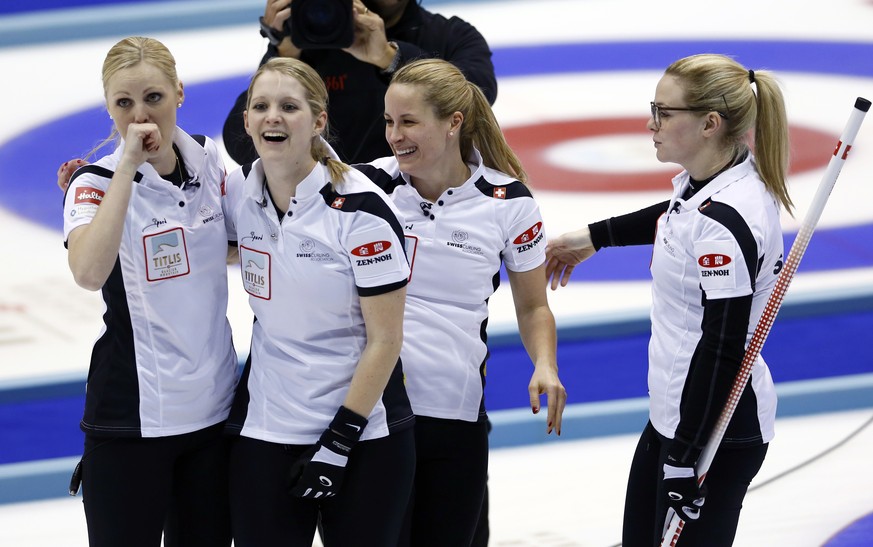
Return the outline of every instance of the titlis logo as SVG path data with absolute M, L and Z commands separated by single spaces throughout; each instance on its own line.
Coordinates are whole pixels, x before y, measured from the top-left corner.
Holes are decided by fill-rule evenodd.
M 243 272 L 244 276 L 244 280 L 249 283 L 263 287 L 265 284 L 265 277 L 246 268 Z

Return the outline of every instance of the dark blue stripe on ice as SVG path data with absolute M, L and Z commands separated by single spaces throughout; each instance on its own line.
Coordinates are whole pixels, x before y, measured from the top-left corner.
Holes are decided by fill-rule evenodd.
M 581 72 L 628 70 L 661 70 L 677 59 L 697 53 L 717 53 L 729 55 L 749 68 L 827 74 L 861 76 L 873 76 L 873 44 L 867 43 L 814 41 L 736 40 L 717 41 L 657 41 L 582 43 L 506 47 L 495 49 L 493 58 L 499 76 L 503 77 Z
M 864 340 L 873 321 L 873 311 L 869 309 L 860 311 L 799 317 L 780 317 L 769 336 L 763 354 L 777 383 L 849 376 L 873 372 L 869 358 L 859 351 L 858 340 Z M 84 378 L 76 386 L 74 382 L 30 388 L 23 386 L 0 390 L 0 429 L 3 433 L 3 441 L 0 445 L 0 464 L 78 455 L 82 446 L 82 435 L 77 426 L 82 413 L 84 398 Z M 618 328 L 611 332 L 605 329 L 595 337 L 576 339 L 562 329 L 559 333 L 558 361 L 561 366 L 561 378 L 568 391 L 568 404 L 615 401 L 645 397 L 648 331 L 642 326 L 631 334 Z M 486 386 L 486 405 L 489 411 L 523 408 L 528 404 L 527 386 L 533 368 L 521 343 L 497 343 L 492 346 Z M 854 400 L 838 401 L 829 396 L 818 403 L 819 408 L 802 408 L 805 413 L 843 409 L 840 404 L 856 406 Z M 798 413 L 785 405 L 780 405 L 780 413 Z
M 498 48 L 493 51 L 498 77 L 598 71 L 661 69 L 674 59 L 695 52 L 720 52 L 733 55 L 748 66 L 824 74 L 873 75 L 873 44 L 793 41 L 666 41 L 566 44 Z M 62 225 L 60 192 L 54 186 L 56 167 L 69 159 L 84 155 L 111 130 L 111 122 L 101 105 L 31 129 L 0 147 L 0 204 L 28 219 L 59 229 Z M 818 231 L 801 265 L 804 271 L 851 268 L 869 266 L 873 260 L 873 224 Z M 187 101 L 179 116 L 179 123 L 189 131 L 213 136 L 220 135 L 224 119 L 235 98 L 247 86 L 248 74 L 186 86 Z M 591 260 L 573 279 L 598 280 L 627 280 L 648 278 L 649 247 L 606 253 Z M 786 253 L 795 235 L 786 236 Z M 829 150 L 833 143 L 823 143 Z

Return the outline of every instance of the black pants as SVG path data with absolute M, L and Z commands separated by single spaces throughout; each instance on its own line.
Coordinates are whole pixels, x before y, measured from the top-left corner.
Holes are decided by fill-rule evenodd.
M 415 434 L 416 440 L 416 465 L 415 484 L 399 546 L 404 547 L 465 547 L 471 545 L 476 531 L 487 483 L 488 449 L 487 424 L 416 416 Z
M 384 547 L 396 544 L 411 490 L 415 465 L 413 429 L 409 428 L 379 439 L 358 442 L 351 452 L 340 492 L 334 497 L 322 500 L 304 499 L 290 496 L 288 487 L 290 467 L 309 446 L 285 445 L 243 437 L 234 440 L 231 449 L 231 507 L 235 547 L 296 546 L 310 546 L 320 519 L 323 543 L 327 547 Z
M 90 547 L 160 547 L 163 533 L 165 547 L 226 547 L 231 545 L 228 491 L 228 440 L 222 433 L 223 423 L 193 433 L 157 438 L 110 438 L 85 435 L 85 456 L 82 462 L 82 490 Z
M 731 546 L 735 536 L 743 500 L 751 481 L 761 468 L 768 448 L 767 444 L 738 448 L 723 444 L 718 449 L 705 479 L 707 493 L 700 518 L 695 521 L 686 521 L 678 542 L 677 547 L 703 546 L 708 547 Z M 633 458 L 627 489 L 624 513 L 622 547 L 648 547 L 659 545 L 666 518 L 667 508 L 663 501 L 664 495 L 661 490 L 664 464 L 671 439 L 659 435 L 650 422 L 641 436 Z

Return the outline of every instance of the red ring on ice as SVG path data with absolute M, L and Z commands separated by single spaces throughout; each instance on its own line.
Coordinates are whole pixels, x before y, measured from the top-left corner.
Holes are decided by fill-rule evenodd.
M 646 129 L 647 118 L 601 118 L 543 123 L 509 127 L 503 130 L 508 142 L 520 159 L 530 179 L 537 188 L 565 192 L 633 192 L 662 190 L 669 186 L 670 175 L 662 170 L 650 172 L 631 171 L 625 172 L 569 169 L 555 164 L 547 159 L 547 152 L 549 148 L 570 140 L 618 135 L 638 135 L 642 138 L 650 138 L 651 133 Z M 826 151 L 835 147 L 840 136 L 819 130 L 793 124 L 789 129 L 791 146 L 791 175 L 825 167 L 831 158 Z M 651 151 L 654 158 L 654 146 Z

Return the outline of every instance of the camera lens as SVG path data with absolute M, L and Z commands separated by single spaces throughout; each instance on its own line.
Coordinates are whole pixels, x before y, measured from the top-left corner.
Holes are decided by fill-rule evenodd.
M 292 4 L 292 39 L 298 47 L 313 47 L 317 48 L 344 47 L 351 45 L 353 38 L 352 0 L 295 0 Z
M 337 29 L 339 20 L 340 22 L 342 15 L 338 10 L 336 4 L 330 3 L 310 3 L 304 14 L 303 20 L 306 29 L 314 35 L 319 36 L 327 36 Z

